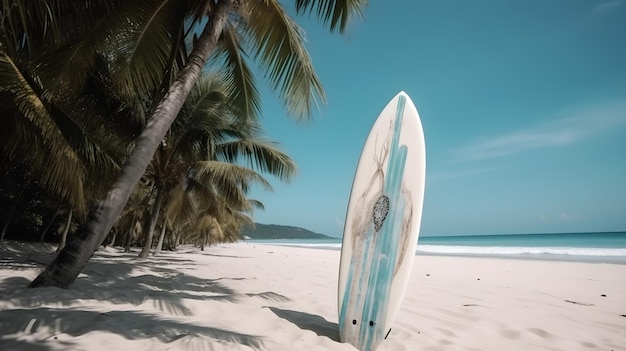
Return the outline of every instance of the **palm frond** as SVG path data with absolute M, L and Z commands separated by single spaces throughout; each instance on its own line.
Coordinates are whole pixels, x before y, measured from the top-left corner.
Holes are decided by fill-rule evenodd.
M 295 3 L 297 13 L 302 14 L 316 15 L 318 19 L 328 26 L 331 32 L 337 31 L 344 34 L 349 24 L 355 17 L 359 18 L 363 16 L 363 12 L 368 3 L 368 0 L 296 0 Z
M 260 115 L 261 101 L 252 72 L 246 61 L 245 45 L 240 42 L 241 38 L 237 30 L 233 25 L 229 25 L 223 32 L 216 54 L 213 56 L 218 58 L 216 63 L 224 73 L 226 81 L 228 82 L 232 93 L 230 97 L 233 101 L 233 106 L 238 107 L 235 116 L 245 119 L 243 121 L 257 121 Z
M 137 94 L 141 96 L 149 96 L 154 93 L 161 84 L 162 79 L 171 62 L 172 48 L 175 44 L 174 39 L 185 19 L 186 11 L 185 2 L 165 0 L 136 0 L 126 2 L 120 12 L 125 16 L 120 16 L 115 30 L 110 39 L 110 44 L 107 48 L 107 54 L 112 63 L 114 88 L 123 96 L 131 97 Z
M 248 199 L 249 202 L 252 207 L 252 208 L 262 210 L 266 209 L 265 208 L 264 204 L 260 201 L 255 199 Z
M 252 47 L 252 56 L 259 61 L 259 66 L 272 87 L 285 103 L 288 113 L 299 120 L 311 117 L 313 106 L 317 106 L 317 100 L 325 104 L 326 96 L 322 86 L 313 68 L 310 57 L 304 46 L 304 34 L 301 28 L 290 18 L 277 0 L 247 1 L 240 7 L 241 17 L 246 19 L 244 35 L 250 38 L 249 42 Z
M 93 40 L 80 38 L 66 44 L 62 47 L 52 51 L 42 51 L 41 55 L 34 60 L 35 65 L 34 72 L 45 81 L 47 86 L 52 90 L 57 92 L 53 97 L 58 101 L 66 101 L 78 95 L 78 91 L 83 87 L 91 71 L 96 64 L 96 53 L 94 49 Z
M 23 73 L 16 62 L 4 52 L 0 49 L 0 94 L 11 100 L 10 104 L 20 112 L 22 117 L 27 119 L 40 130 L 41 136 L 46 140 L 61 137 L 41 97 L 41 90 L 37 85 L 36 79 L 31 79 L 28 75 Z
M 197 215 L 198 207 L 194 198 L 190 192 L 186 191 L 183 183 L 179 183 L 175 189 L 170 193 L 170 197 L 165 209 L 165 217 L 170 227 L 174 227 L 178 225 L 192 221 Z
M 184 189 L 190 196 L 190 197 L 194 202 L 198 211 L 208 212 L 217 216 L 219 214 L 226 203 L 224 199 L 222 199 L 216 188 L 212 185 L 201 182 L 194 178 L 186 178 L 186 186 Z
M 275 176 L 284 181 L 290 181 L 296 174 L 297 168 L 293 160 L 286 154 L 279 150 L 276 144 L 266 140 L 250 139 L 245 139 L 241 140 L 235 140 L 217 145 L 217 153 L 225 162 L 236 162 L 240 157 L 244 158 L 252 168 L 256 169 L 262 172 L 266 172 Z
M 4 52 L 0 51 L 0 99 L 6 102 L 3 106 L 11 110 L 3 117 L 12 119 L 11 123 L 6 125 L 14 127 L 13 137 L 4 141 L 6 150 L 15 150 L 31 161 L 33 170 L 41 175 L 41 185 L 58 196 L 73 204 L 80 211 L 84 210 L 84 200 L 83 187 L 85 176 L 85 170 L 79 157 L 60 131 L 58 125 L 45 100 L 43 90 L 37 83 L 36 77 L 27 77 L 12 59 Z
M 128 144 L 124 139 L 120 138 L 115 134 L 109 132 L 106 128 L 107 123 L 99 124 L 95 121 L 91 121 L 84 122 L 83 119 L 78 120 L 77 115 L 69 113 L 57 108 L 52 107 L 53 115 L 56 125 L 66 141 L 79 158 L 84 166 L 86 173 L 92 174 L 86 178 L 91 181 L 90 188 L 92 196 L 106 189 L 109 185 L 107 179 L 111 179 L 119 170 L 125 157 L 125 151 Z
M 196 82 L 171 129 L 171 137 L 174 142 L 175 152 L 193 161 L 215 159 L 215 145 L 225 139 L 241 137 L 251 130 L 241 121 L 235 121 L 236 103 L 231 99 L 230 92 L 221 74 L 212 73 L 204 75 Z
M 201 161 L 193 164 L 191 174 L 199 183 L 215 187 L 225 200 L 226 202 L 239 205 L 247 202 L 246 194 L 253 183 L 258 185 L 269 191 L 273 190 L 270 183 L 258 173 L 248 168 L 233 164 L 216 161 Z
M 203 129 L 208 130 L 216 130 L 224 127 L 228 117 L 230 117 L 233 109 L 231 102 L 229 101 L 231 92 L 227 86 L 222 76 L 217 73 L 203 75 L 198 79 L 189 94 L 179 114 L 180 122 L 175 122 L 176 127 L 187 129 L 190 127 L 199 126 Z
M 39 54 L 42 48 L 42 46 L 60 42 L 64 32 L 62 28 L 63 21 L 61 19 L 69 20 L 73 9 L 77 7 L 75 4 L 68 4 L 68 1 L 59 0 L 39 1 L 5 1 L 1 3 L 0 16 L 3 43 L 6 49 L 11 55 L 15 55 L 19 52 L 22 59 L 28 59 Z M 73 7 L 67 5 L 74 5 Z
M 55 91 L 54 97 L 58 102 L 70 99 L 77 95 L 94 69 L 98 64 L 98 54 L 111 38 L 111 33 L 117 22 L 118 16 L 112 15 L 113 10 L 119 6 L 118 1 L 94 0 L 77 2 L 66 0 L 46 0 L 48 1 L 20 2 L 40 5 L 30 5 L 36 9 L 28 9 L 35 14 L 30 22 L 40 19 L 44 24 L 44 28 L 38 28 L 40 32 L 40 38 L 30 34 L 25 42 L 38 48 L 31 56 L 34 63 L 34 70 L 50 90 Z M 40 11 L 45 11 L 44 14 L 36 15 Z M 45 5 L 45 10 L 38 8 Z

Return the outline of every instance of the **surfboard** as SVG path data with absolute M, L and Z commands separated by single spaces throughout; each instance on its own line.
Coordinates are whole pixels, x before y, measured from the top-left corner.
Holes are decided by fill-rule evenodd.
M 338 305 L 340 336 L 342 342 L 350 343 L 360 351 L 373 351 L 389 335 L 392 323 L 398 311 L 409 280 L 418 239 L 423 203 L 425 180 L 425 144 L 422 125 L 416 108 L 406 92 L 399 92 L 386 106 L 375 121 L 363 148 L 356 170 L 349 200 L 343 235 L 338 286 Z

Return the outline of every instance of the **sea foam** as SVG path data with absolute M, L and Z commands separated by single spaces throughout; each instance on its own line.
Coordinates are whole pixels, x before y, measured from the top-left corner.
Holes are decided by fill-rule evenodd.
M 418 246 L 416 253 L 460 255 L 556 255 L 579 256 L 602 257 L 626 257 L 626 248 L 594 248 L 572 247 L 529 247 L 507 246 L 473 246 L 451 245 L 429 245 L 423 244 Z M 341 243 L 304 243 L 282 242 L 272 244 L 280 245 L 321 249 L 334 250 L 341 250 Z
M 417 249 L 418 254 L 420 252 L 438 254 L 458 254 L 487 255 L 560 255 L 583 256 L 594 256 L 611 257 L 626 256 L 626 249 L 622 248 L 591 248 L 569 247 L 524 247 L 502 246 L 464 246 L 442 245 L 419 245 Z

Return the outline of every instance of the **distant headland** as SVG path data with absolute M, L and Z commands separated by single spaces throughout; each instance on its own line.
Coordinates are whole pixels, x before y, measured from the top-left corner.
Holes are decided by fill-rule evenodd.
M 245 238 L 254 239 L 332 239 L 332 237 L 322 234 L 316 233 L 300 227 L 282 225 L 270 224 L 265 224 L 255 223 L 255 228 L 247 226 L 242 230 L 242 234 Z

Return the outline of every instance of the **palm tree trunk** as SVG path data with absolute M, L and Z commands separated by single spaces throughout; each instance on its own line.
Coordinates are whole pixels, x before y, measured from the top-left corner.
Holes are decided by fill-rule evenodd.
M 39 242 L 43 242 L 45 236 L 54 222 L 60 211 L 62 205 L 63 204 L 59 203 L 52 217 L 48 222 L 44 228 L 42 228 L 41 233 L 39 240 Z
M 74 209 L 70 208 L 67 218 L 66 224 L 63 232 L 61 238 L 59 245 L 56 252 L 60 252 L 64 247 L 66 243 L 68 233 L 70 228 L 73 215 L 73 210 Z
M 12 218 L 15 209 L 15 205 L 14 207 L 11 207 L 4 222 L 2 226 L 2 230 L 0 234 L 0 241 L 3 241 L 8 227 Z
M 166 231 L 166 223 L 164 219 L 164 223 L 163 223 L 160 235 L 157 245 L 155 249 L 154 255 L 158 255 L 161 252 L 165 235 Z
M 175 231 L 174 237 L 172 241 L 170 243 L 170 249 L 175 251 L 178 249 L 180 238 L 180 231 Z
M 153 235 L 155 227 L 159 217 L 160 210 L 164 197 L 164 191 L 162 186 L 157 185 L 156 192 L 156 197 L 150 216 L 150 220 L 147 233 L 145 239 L 144 245 L 141 252 L 139 256 L 142 258 L 147 258 L 150 250 L 153 239 Z
M 27 187 L 28 181 L 25 181 L 19 192 L 14 205 L 10 207 L 10 209 L 7 215 L 2 227 L 2 231 L 0 234 L 0 241 L 3 241 L 7 230 L 12 218 L 14 213 L 17 208 L 21 207 L 22 202 L 24 193 Z
M 113 234 L 109 243 L 110 246 L 113 247 L 115 246 L 115 244 L 117 236 L 118 231 L 114 229 Z
M 136 217 L 134 217 L 131 225 L 128 231 L 127 232 L 125 241 L 124 246 L 124 252 L 128 254 L 131 250 L 130 249 L 134 231 L 136 224 Z
M 104 200 L 100 201 L 90 212 L 85 223 L 69 239 L 65 247 L 38 277 L 30 283 L 29 287 L 52 286 L 67 288 L 76 278 L 101 244 L 121 213 L 136 185 L 145 171 L 157 148 L 175 119 L 192 87 L 199 76 L 208 58 L 215 48 L 233 5 L 233 0 L 219 0 L 202 33 L 196 42 L 187 62 L 165 95 L 154 110 L 146 126 L 136 141 L 136 145 L 123 166 L 118 177 L 108 192 Z

